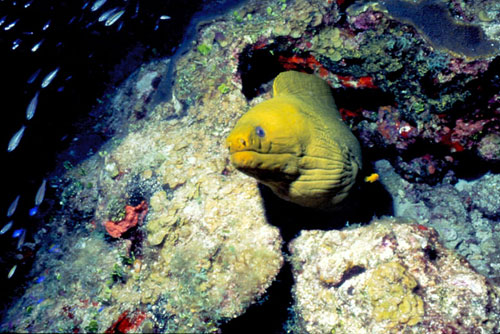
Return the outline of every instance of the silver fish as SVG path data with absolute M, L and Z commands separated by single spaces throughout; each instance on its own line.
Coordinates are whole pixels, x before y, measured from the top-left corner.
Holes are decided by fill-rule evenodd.
M 105 23 L 105 26 L 110 26 L 116 22 L 125 12 L 125 10 L 121 10 L 119 11 L 108 18 Z
M 35 205 L 38 206 L 41 204 L 44 198 L 46 187 L 46 179 L 44 179 L 41 184 L 36 194 L 35 201 Z
M 9 272 L 7 278 L 10 279 L 14 274 L 16 270 L 17 266 L 18 265 L 14 265 L 10 271 Z
M 9 24 L 4 27 L 4 30 L 7 31 L 14 27 L 17 23 L 19 20 L 20 19 L 16 19 L 16 20 Z
M 29 84 L 33 83 L 38 76 L 41 71 L 41 69 L 39 69 L 35 71 L 29 78 L 27 82 Z
M 107 0 L 98 0 L 92 5 L 91 10 L 92 11 L 96 11 L 100 8 L 105 4 Z
M 26 234 L 26 230 L 23 230 L 23 231 L 18 241 L 17 246 L 17 250 L 20 250 L 24 243 Z
M 118 7 L 111 9 L 107 11 L 100 15 L 100 17 L 98 19 L 99 22 L 103 22 L 104 21 L 109 19 L 107 18 L 109 18 L 119 10 L 119 7 Z
M 139 11 L 139 1 L 137 1 L 134 14 L 131 18 L 131 19 L 135 19 L 138 15 Z
M 167 20 L 171 19 L 171 17 L 167 15 L 161 15 L 159 19 L 162 20 Z
M 40 87 L 45 88 L 50 84 L 57 74 L 59 70 L 59 67 L 58 67 L 47 75 L 43 80 Z
M 51 20 L 48 20 L 46 24 L 42 27 L 43 32 L 44 31 L 48 29 L 51 23 Z
M 11 221 L 4 225 L 4 226 L 0 231 L 0 235 L 2 235 L 6 233 L 8 231 L 9 231 L 13 224 L 13 220 Z
M 23 125 L 13 136 L 9 142 L 9 144 L 7 150 L 9 152 L 11 152 L 18 146 L 21 139 L 25 130 L 26 126 Z
M 28 1 L 26 4 L 25 2 L 24 8 L 28 8 L 33 2 L 33 0 Z
M 20 195 L 18 195 L 11 204 L 8 209 L 7 213 L 7 217 L 11 217 L 14 213 L 17 207 L 20 197 Z
M 17 49 L 22 41 L 22 40 L 18 38 L 19 39 L 16 39 L 13 43 L 12 50 L 13 50 Z
M 26 118 L 27 120 L 31 120 L 35 113 L 38 101 L 39 91 L 37 91 L 29 104 L 26 110 Z
M 8 16 L 2 16 L 4 17 L 0 18 L 0 26 L 4 24 L 2 23 L 5 23 L 5 21 L 7 17 Z
M 35 52 L 39 49 L 41 45 L 44 41 L 44 39 L 42 39 L 31 48 L 31 52 Z
M 21 229 L 14 230 L 12 236 L 13 238 L 17 238 L 20 237 L 25 230 L 26 229 L 21 228 Z

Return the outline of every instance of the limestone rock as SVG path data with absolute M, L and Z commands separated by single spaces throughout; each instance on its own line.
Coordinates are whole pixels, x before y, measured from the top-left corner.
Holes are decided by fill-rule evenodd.
M 438 236 L 435 230 L 415 223 L 392 219 L 372 221 L 369 226 L 353 228 L 341 231 L 304 231 L 289 246 L 292 257 L 293 274 L 296 282 L 293 293 L 295 301 L 294 309 L 296 316 L 293 330 L 299 333 L 350 333 L 354 334 L 411 333 L 473 333 L 477 331 L 484 333 L 497 333 L 500 329 L 500 300 L 498 287 L 494 286 L 483 276 L 474 271 L 466 260 L 441 245 L 437 240 Z

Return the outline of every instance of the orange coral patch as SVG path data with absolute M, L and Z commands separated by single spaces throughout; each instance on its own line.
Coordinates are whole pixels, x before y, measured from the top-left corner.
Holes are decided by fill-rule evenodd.
M 131 228 L 137 225 L 137 223 L 143 219 L 147 213 L 148 209 L 148 205 L 144 200 L 138 205 L 134 207 L 127 205 L 125 208 L 125 218 L 117 222 L 110 221 L 106 221 L 104 225 L 109 235 L 115 238 L 119 238 L 124 233 Z

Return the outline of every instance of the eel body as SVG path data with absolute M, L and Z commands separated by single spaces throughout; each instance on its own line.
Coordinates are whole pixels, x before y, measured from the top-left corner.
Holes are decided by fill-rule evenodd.
M 282 198 L 302 206 L 329 210 L 334 208 L 347 196 L 355 181 L 361 165 L 361 149 L 358 141 L 343 121 L 337 109 L 329 85 L 314 75 L 291 71 L 280 73 L 275 79 L 273 85 L 273 97 L 255 106 L 241 117 L 227 138 L 226 143 L 229 150 L 231 162 L 240 171 L 255 178 L 272 189 L 275 194 Z

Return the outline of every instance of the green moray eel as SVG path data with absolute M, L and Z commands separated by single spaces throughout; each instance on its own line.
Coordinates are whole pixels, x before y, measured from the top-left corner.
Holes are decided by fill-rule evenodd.
M 333 209 L 347 196 L 355 181 L 362 162 L 360 144 L 350 130 L 343 122 L 340 114 L 336 107 L 330 88 L 326 82 L 313 75 L 292 71 L 280 73 L 275 79 L 273 86 L 273 97 L 255 106 L 241 117 L 227 138 L 226 143 L 229 150 L 231 162 L 237 169 L 271 188 L 275 194 L 282 198 L 302 206 L 329 210 Z

